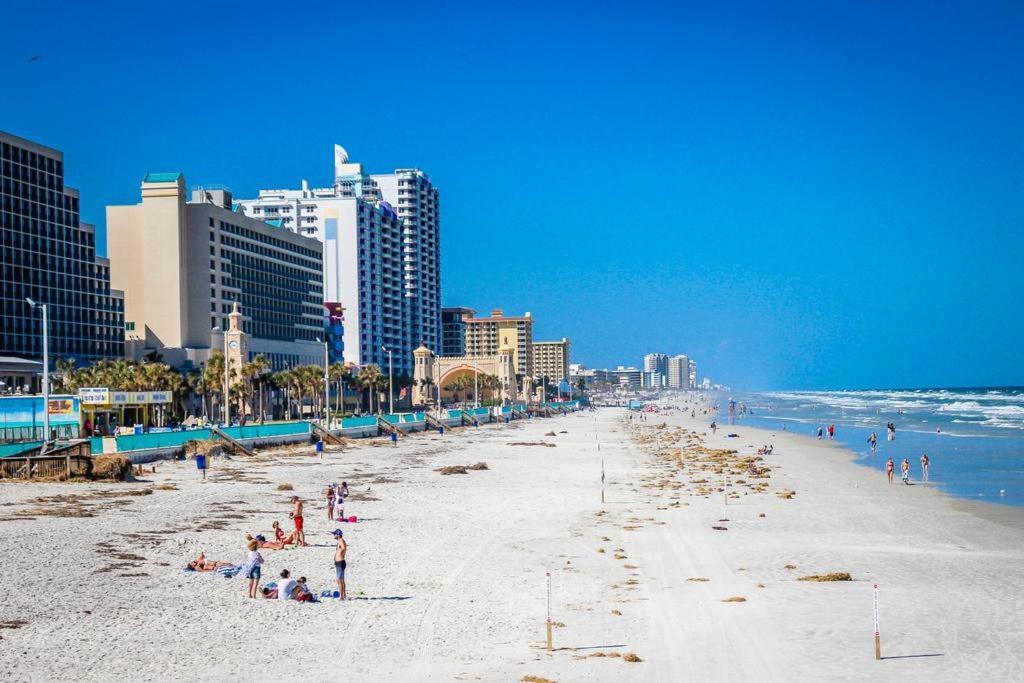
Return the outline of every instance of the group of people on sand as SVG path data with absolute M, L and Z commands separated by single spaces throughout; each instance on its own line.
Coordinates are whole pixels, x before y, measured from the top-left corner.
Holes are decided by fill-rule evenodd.
M 921 466 L 921 482 L 929 482 L 929 476 L 930 460 L 926 453 L 922 453 L 920 460 Z M 901 465 L 901 480 L 903 484 L 910 485 L 909 477 L 911 465 L 909 459 L 904 458 Z M 886 463 L 886 470 L 888 483 L 892 485 L 894 478 L 895 464 L 893 458 L 889 457 Z
M 332 521 L 346 521 L 344 510 L 345 499 L 348 497 L 349 493 L 347 482 L 343 482 L 339 487 L 336 483 L 332 483 L 325 489 L 326 501 L 326 510 L 328 519 Z
M 248 579 L 247 594 L 250 599 L 261 595 L 266 599 L 293 600 L 304 602 L 317 602 L 317 596 L 307 587 L 306 577 L 292 578 L 290 570 L 283 569 L 276 583 L 260 588 L 263 567 L 265 560 L 260 550 L 283 550 L 286 546 L 307 547 L 304 528 L 303 501 L 297 496 L 292 496 L 289 501 L 292 507 L 289 513 L 295 528 L 291 534 L 286 535 L 277 521 L 273 521 L 274 540 L 269 540 L 261 534 L 254 535 L 246 534 L 245 539 L 248 553 L 246 563 L 240 566 L 224 560 L 208 560 L 203 553 L 186 565 L 186 571 L 208 572 L 217 571 L 232 576 L 240 572 Z M 331 534 L 335 542 L 333 557 L 337 590 L 333 596 L 343 600 L 347 599 L 345 579 L 348 546 L 342 529 L 335 529 Z M 328 488 L 328 517 L 331 521 L 344 519 L 344 500 L 348 493 L 347 482 L 340 487 L 332 483 Z
M 835 424 L 831 424 L 824 428 L 819 426 L 817 433 L 817 439 L 822 440 L 825 433 L 827 432 L 828 438 L 830 441 L 835 439 Z

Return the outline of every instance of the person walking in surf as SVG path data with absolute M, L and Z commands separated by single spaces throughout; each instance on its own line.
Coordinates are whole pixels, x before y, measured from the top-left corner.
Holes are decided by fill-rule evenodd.
M 929 480 L 929 470 L 930 460 L 926 453 L 922 453 L 921 459 L 922 481 L 927 483 Z
M 886 466 L 886 470 L 888 482 L 890 485 L 893 483 L 894 471 L 894 460 L 890 457 L 887 461 Z

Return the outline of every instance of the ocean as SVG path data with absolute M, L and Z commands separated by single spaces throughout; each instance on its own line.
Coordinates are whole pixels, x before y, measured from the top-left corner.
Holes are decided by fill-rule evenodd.
M 816 436 L 818 427 L 836 426 L 836 441 L 857 453 L 857 463 L 883 472 L 888 457 L 895 460 L 898 482 L 900 464 L 905 457 L 911 461 L 911 482 L 919 481 L 921 453 L 929 455 L 931 483 L 957 497 L 1013 506 L 1024 506 L 1024 387 L 990 388 L 920 389 L 856 391 L 787 391 L 732 394 L 731 399 L 746 406 L 747 413 L 736 416 L 735 423 Z M 728 396 L 721 397 L 721 424 L 728 421 Z M 887 441 L 886 424 L 891 421 L 896 425 L 895 441 Z M 878 437 L 877 453 L 872 454 L 867 439 L 873 431 Z

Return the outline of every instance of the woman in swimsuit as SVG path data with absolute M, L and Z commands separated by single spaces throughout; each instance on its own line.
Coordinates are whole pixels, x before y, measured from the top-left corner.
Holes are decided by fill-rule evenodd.
M 213 571 L 225 567 L 234 567 L 234 564 L 226 561 L 214 561 L 206 560 L 205 554 L 201 552 L 198 558 L 194 561 L 190 562 L 186 565 L 186 569 L 201 572 Z
M 287 545 L 295 543 L 295 533 L 286 537 L 280 526 L 279 522 L 275 521 L 272 525 L 276 538 L 272 541 L 265 541 L 261 543 L 261 548 L 276 550 L 281 550 Z
M 889 485 L 893 484 L 894 470 L 894 460 L 890 457 L 887 461 L 886 466 L 886 471 Z

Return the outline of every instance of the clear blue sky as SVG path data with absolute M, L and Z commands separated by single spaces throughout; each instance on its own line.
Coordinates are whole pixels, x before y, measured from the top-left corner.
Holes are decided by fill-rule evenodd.
M 335 141 L 374 172 L 415 165 L 427 171 L 442 190 L 444 303 L 534 313 L 538 338 L 571 337 L 574 360 L 593 366 L 640 363 L 645 352 L 690 353 L 711 378 L 749 389 L 1024 384 L 1024 273 L 1024 7 L 1019 2 L 739 3 L 503 3 L 312 3 L 296 12 L 289 3 L 197 3 L 53 6 L 0 0 L 3 89 L 0 128 L 65 150 L 69 182 L 82 190 L 83 216 L 102 227 L 105 204 L 137 202 L 139 182 L 146 171 L 182 170 L 190 183 L 226 183 L 241 197 L 265 188 L 329 182 Z

